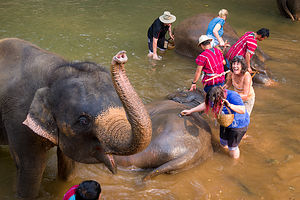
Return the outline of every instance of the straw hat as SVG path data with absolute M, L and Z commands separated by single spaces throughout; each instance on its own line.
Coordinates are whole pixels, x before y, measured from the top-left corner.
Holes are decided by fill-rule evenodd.
M 199 45 L 203 42 L 208 40 L 211 41 L 213 40 L 206 35 L 201 35 L 199 38 L 199 40 L 198 45 Z
M 162 15 L 159 17 L 160 21 L 167 24 L 172 23 L 176 21 L 176 17 L 173 15 L 168 11 L 164 11 L 163 15 Z

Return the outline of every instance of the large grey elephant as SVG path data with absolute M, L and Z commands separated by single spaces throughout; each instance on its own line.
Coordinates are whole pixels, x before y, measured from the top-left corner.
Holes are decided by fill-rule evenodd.
M 177 25 L 174 30 L 175 38 L 175 50 L 178 54 L 186 56 L 195 59 L 203 50 L 197 45 L 200 35 L 205 34 L 209 23 L 216 15 L 209 13 L 202 13 L 204 14 L 199 14 L 184 20 Z M 265 60 L 269 58 L 266 54 L 261 51 L 260 48 L 256 48 L 255 54 L 251 59 L 251 65 L 259 72 L 254 76 L 253 81 L 256 83 L 264 84 L 268 85 L 272 83 L 272 81 L 270 78 L 270 73 L 266 69 L 264 64 Z M 224 41 L 227 40 L 232 46 L 239 38 L 235 30 L 226 22 L 224 26 L 224 33 L 223 37 Z M 223 55 L 225 55 L 229 48 L 227 48 Z
M 0 43 L 0 96 L 1 100 L 0 105 L 1 116 L 0 125 L 0 144 L 8 144 L 10 152 L 15 162 L 17 169 L 17 192 L 20 197 L 31 199 L 37 196 L 42 176 L 46 163 L 46 153 L 51 147 L 58 146 L 59 171 L 62 175 L 69 170 L 64 163 L 70 159 L 84 163 L 103 163 L 114 173 L 116 169 L 112 154 L 127 155 L 136 153 L 146 148 L 151 140 L 152 131 L 151 120 L 141 100 L 137 95 L 124 74 L 123 66 L 115 61 L 112 65 L 112 79 L 109 72 L 103 67 L 90 62 L 76 63 L 69 63 L 59 56 L 45 51 L 30 43 L 19 39 L 2 39 Z
M 17 168 L 17 194 L 24 199 L 32 199 L 38 195 L 39 188 L 46 162 L 47 151 L 57 145 L 58 165 L 58 175 L 63 178 L 67 178 L 72 171 L 75 161 L 85 163 L 104 163 L 111 172 L 116 173 L 117 163 L 112 155 L 119 155 L 128 156 L 146 150 L 150 142 L 162 149 L 161 156 L 151 155 L 157 159 L 156 165 L 162 165 L 169 162 L 170 171 L 184 166 L 179 161 L 186 162 L 192 159 L 194 163 L 204 160 L 212 154 L 210 128 L 199 114 L 181 118 L 177 115 L 185 106 L 171 101 L 144 106 L 142 102 L 131 85 L 125 73 L 124 65 L 127 60 L 126 54 L 122 51 L 114 57 L 111 67 L 111 74 L 103 67 L 91 62 L 69 63 L 60 56 L 46 51 L 28 42 L 14 38 L 0 40 L 0 97 L 1 125 L 0 138 L 0 145 L 8 145 Z M 156 136 L 151 140 L 153 129 Z M 174 159 L 180 157 L 189 156 L 189 158 Z M 179 167 L 172 168 L 172 163 Z M 174 128 L 179 123 L 178 130 Z M 164 119 L 166 123 L 159 121 Z M 193 150 L 192 154 L 188 151 Z
M 294 21 L 299 21 L 300 19 L 300 1 L 298 0 L 277 0 L 277 5 L 279 9 L 281 14 L 292 19 Z

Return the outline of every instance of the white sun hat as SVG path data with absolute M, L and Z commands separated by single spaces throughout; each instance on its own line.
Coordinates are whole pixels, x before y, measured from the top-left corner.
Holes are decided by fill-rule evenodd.
M 164 11 L 163 15 L 162 15 L 159 17 L 160 21 L 167 24 L 172 23 L 176 21 L 176 16 L 172 15 L 169 11 Z
M 201 35 L 199 38 L 198 45 L 199 45 L 203 42 L 209 40 L 210 42 L 213 40 L 206 35 Z

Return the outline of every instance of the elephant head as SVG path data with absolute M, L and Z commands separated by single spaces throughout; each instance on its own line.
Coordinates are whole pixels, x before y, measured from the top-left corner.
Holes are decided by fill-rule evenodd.
M 104 163 L 114 174 L 116 170 L 116 166 L 112 154 L 119 155 L 130 155 L 141 151 L 147 147 L 151 140 L 152 130 L 151 120 L 142 102 L 131 85 L 125 73 L 124 65 L 127 60 L 126 52 L 119 52 L 113 59 L 111 66 L 111 76 L 105 68 L 90 62 L 64 64 L 56 68 L 48 80 L 48 87 L 40 88 L 36 92 L 26 119 L 23 123 L 39 135 L 50 141 L 53 145 L 57 145 L 63 153 L 73 160 L 84 163 Z

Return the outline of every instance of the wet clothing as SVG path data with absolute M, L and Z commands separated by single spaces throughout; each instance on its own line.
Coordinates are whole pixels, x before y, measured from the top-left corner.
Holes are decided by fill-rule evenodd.
M 248 128 L 248 126 L 250 122 L 250 118 L 247 111 L 243 114 L 236 113 L 236 112 L 229 108 L 232 114 L 234 114 L 234 119 L 232 123 L 232 124 L 227 127 L 220 126 L 220 143 L 224 146 L 228 145 L 229 150 L 236 150 L 242 138 L 246 132 Z M 240 96 L 237 92 L 229 90 L 225 90 L 227 91 L 227 95 L 226 99 L 230 104 L 239 105 L 244 105 L 244 104 Z M 228 109 L 224 106 L 223 105 L 222 113 L 229 114 Z
M 231 125 L 227 126 L 230 128 L 242 128 L 248 126 L 250 122 L 250 118 L 247 112 L 246 112 L 243 114 L 241 114 L 237 113 L 229 108 L 232 114 L 234 114 L 234 119 Z M 237 92 L 230 90 L 226 90 L 227 92 L 227 96 L 226 100 L 231 104 L 244 106 L 244 104 L 240 96 Z M 229 113 L 225 106 L 223 106 L 222 112 L 226 113 L 224 114 L 229 114 Z
M 249 52 L 250 54 L 250 58 L 253 56 L 257 47 L 257 42 L 255 38 L 255 33 L 253 32 L 246 32 L 234 45 L 230 48 L 225 57 L 230 61 L 236 56 L 238 55 L 242 55 L 245 59 L 246 52 Z
M 221 38 L 224 32 L 223 29 L 223 25 L 225 24 L 225 20 L 219 17 L 217 17 L 210 21 L 210 22 L 208 26 L 208 28 L 206 34 L 209 38 L 213 39 L 211 43 L 212 47 L 213 47 L 219 44 L 219 42 L 215 36 L 214 37 L 213 30 L 217 24 L 220 24 L 221 26 L 220 31 L 219 29 L 218 33 Z
M 75 195 L 76 189 L 77 189 L 79 185 L 75 185 L 71 187 L 65 194 L 63 198 L 63 200 L 75 200 Z
M 255 93 L 252 85 L 253 85 L 252 79 L 251 81 L 250 90 L 246 100 L 244 102 L 246 109 L 249 115 L 249 117 L 251 113 L 254 105 L 255 99 Z M 244 89 L 245 88 L 241 88 L 237 86 L 233 80 L 232 81 L 232 85 L 234 89 L 234 91 L 238 92 L 239 93 L 243 93 Z M 250 72 L 245 72 L 248 73 Z
M 228 146 L 229 151 L 230 150 L 234 150 L 238 149 L 238 146 L 241 140 L 245 134 L 248 128 L 248 125 L 247 127 L 239 128 L 231 128 L 220 126 L 220 141 L 221 145 L 226 146 Z
M 209 86 L 219 84 L 221 84 L 225 82 L 225 75 L 215 78 L 209 81 L 205 82 L 205 80 L 222 73 L 224 72 L 224 68 L 223 63 L 224 58 L 222 53 L 219 49 L 215 48 L 210 48 L 212 49 L 207 49 L 200 54 L 195 60 L 197 65 L 199 66 L 203 66 L 202 71 L 204 74 L 204 78 L 203 76 L 202 82 L 204 86 Z
M 150 52 L 153 52 L 153 37 L 158 39 L 157 45 L 160 49 L 164 50 L 167 48 L 164 48 L 164 42 L 166 41 L 165 36 L 165 35 L 169 29 L 169 26 L 165 26 L 164 23 L 159 20 L 159 18 L 157 18 L 150 27 L 149 26 L 147 37 L 148 35 L 148 47 Z

